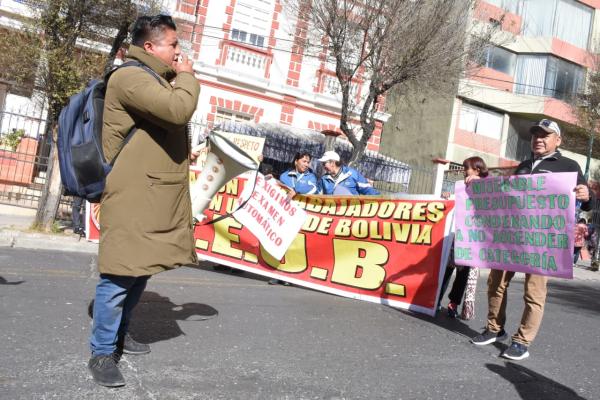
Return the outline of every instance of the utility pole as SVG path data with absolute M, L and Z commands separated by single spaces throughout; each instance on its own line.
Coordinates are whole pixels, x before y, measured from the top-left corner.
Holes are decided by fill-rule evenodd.
M 592 155 L 593 146 L 594 140 L 594 136 L 593 132 L 590 132 L 588 142 L 588 147 L 584 177 L 586 182 L 589 180 L 589 174 Z

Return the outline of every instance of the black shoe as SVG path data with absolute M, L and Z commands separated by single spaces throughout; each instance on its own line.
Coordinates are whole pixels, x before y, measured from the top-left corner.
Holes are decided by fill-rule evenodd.
M 280 283 L 284 286 L 291 286 L 291 283 L 286 281 L 280 281 Z
M 123 338 L 117 346 L 119 353 L 119 351 L 126 354 L 137 355 L 145 354 L 150 353 L 151 350 L 149 345 L 147 344 L 140 343 L 136 341 L 127 332 Z
M 486 329 L 484 332 L 478 335 L 471 339 L 471 342 L 476 345 L 485 345 L 504 340 L 507 338 L 507 334 L 503 329 L 498 332 L 492 332 Z
M 529 357 L 528 347 L 526 345 L 513 341 L 510 347 L 504 351 L 500 356 L 506 358 L 513 360 L 517 360 L 516 361 L 525 359 L 525 358 Z
M 275 285 L 279 283 L 279 280 L 277 279 L 270 279 L 268 282 L 269 285 Z
M 452 302 L 450 302 L 447 307 L 447 313 L 449 317 L 454 319 L 458 317 L 458 311 L 456 303 Z
M 88 364 L 88 368 L 90 371 L 95 382 L 102 386 L 111 387 L 125 386 L 125 381 L 117 366 L 117 364 L 112 354 L 107 355 L 100 355 L 91 357 Z

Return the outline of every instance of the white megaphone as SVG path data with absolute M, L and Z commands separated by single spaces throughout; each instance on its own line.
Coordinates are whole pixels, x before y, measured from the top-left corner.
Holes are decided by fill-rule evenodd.
M 230 180 L 245 172 L 258 169 L 258 163 L 249 155 L 221 133 L 217 131 L 211 131 L 208 137 L 209 145 L 209 150 L 204 168 L 190 188 L 192 208 L 192 215 L 198 222 L 204 218 L 203 211 L 207 209 L 214 195 Z

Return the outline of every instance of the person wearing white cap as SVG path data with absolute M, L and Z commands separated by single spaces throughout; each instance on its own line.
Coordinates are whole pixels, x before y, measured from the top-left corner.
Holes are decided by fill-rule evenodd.
M 323 194 L 350 195 L 378 195 L 380 194 L 360 172 L 353 168 L 341 164 L 340 158 L 339 154 L 334 151 L 326 151 L 318 161 L 323 163 L 323 167 L 326 172 L 320 179 L 320 184 Z
M 581 209 L 587 211 L 591 210 L 593 203 L 593 196 L 588 187 L 578 164 L 573 160 L 562 156 L 558 148 L 562 141 L 560 128 L 556 122 L 547 119 L 543 119 L 530 128 L 531 140 L 532 158 L 524 161 L 516 168 L 515 175 L 524 175 L 546 173 L 571 172 L 577 172 L 577 183 L 574 189 L 576 200 L 581 202 Z M 524 293 L 525 306 L 518 331 L 512 337 L 512 343 L 500 356 L 513 360 L 521 360 L 529 356 L 528 348 L 538 333 L 542 320 L 547 290 L 547 277 L 543 275 L 525 274 Z M 487 345 L 507 338 L 504 326 L 506 319 L 507 289 L 515 272 L 491 269 L 488 280 L 488 316 L 486 328 L 481 334 L 471 339 L 472 343 L 476 345 Z

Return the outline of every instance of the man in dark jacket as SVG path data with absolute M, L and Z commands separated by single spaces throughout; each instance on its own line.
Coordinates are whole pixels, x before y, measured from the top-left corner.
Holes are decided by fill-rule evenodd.
M 576 200 L 581 203 L 581 209 L 587 211 L 591 209 L 593 203 L 591 194 L 578 164 L 573 160 L 562 156 L 558 149 L 561 142 L 561 132 L 557 123 L 548 119 L 544 119 L 530 129 L 531 139 L 532 158 L 521 163 L 516 170 L 516 175 L 521 175 L 560 172 L 577 172 L 577 184 L 574 189 Z M 525 307 L 517 333 L 512 336 L 511 346 L 502 353 L 502 357 L 514 360 L 521 360 L 529 356 L 528 348 L 537 334 L 542 320 L 547 290 L 547 276 L 532 274 L 525 274 L 524 295 Z M 504 329 L 506 318 L 505 311 L 507 300 L 507 287 L 516 272 L 491 269 L 488 280 L 488 317 L 485 331 L 471 340 L 474 345 L 485 345 L 505 339 L 507 335 Z
M 111 75 L 105 97 L 102 138 L 104 154 L 109 162 L 119 154 L 107 179 L 101 202 L 101 231 L 98 262 L 100 280 L 97 286 L 93 312 L 94 321 L 90 342 L 92 356 L 87 367 L 98 384 L 111 387 L 121 386 L 125 383 L 116 363 L 121 352 L 132 354 L 150 353 L 149 345 L 135 342 L 127 332 L 131 313 L 138 302 L 151 275 L 184 265 L 196 262 L 188 178 L 190 149 L 186 127 L 195 110 L 200 89 L 190 60 L 181 54 L 175 25 L 170 16 L 139 17 L 134 25 L 128 58 L 139 62 L 154 73 L 137 66 L 122 67 Z M 134 127 L 138 128 L 120 152 L 124 139 Z

